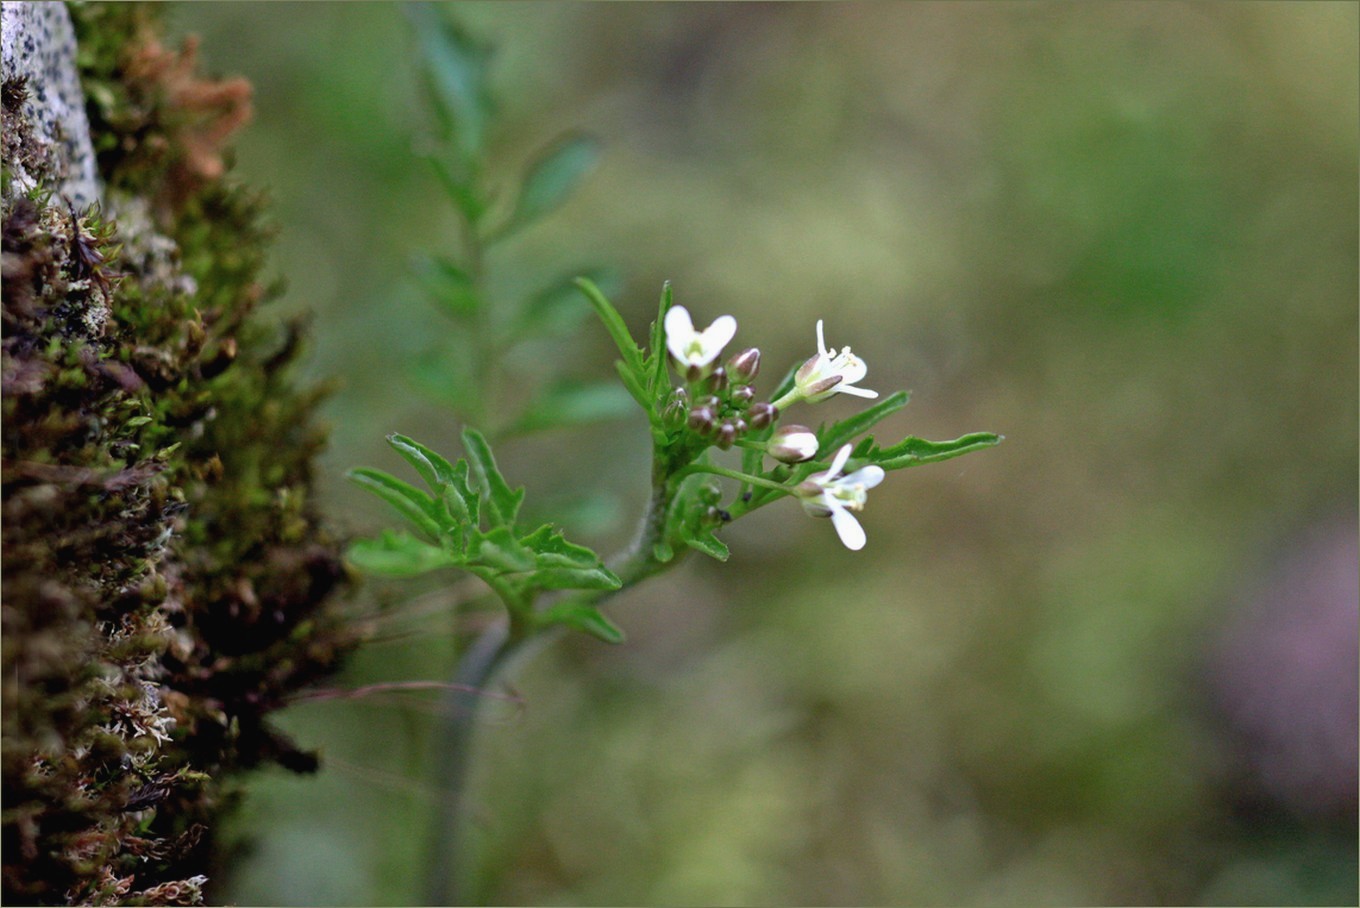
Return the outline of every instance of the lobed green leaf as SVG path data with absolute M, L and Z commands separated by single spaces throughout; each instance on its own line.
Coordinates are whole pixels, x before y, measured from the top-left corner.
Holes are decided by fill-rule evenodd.
M 906 406 L 910 395 L 904 391 L 898 391 L 860 412 L 845 419 L 828 426 L 821 427 L 818 432 L 819 444 L 819 455 L 824 458 L 832 456 L 842 446 L 871 428 L 883 419 Z
M 950 441 L 935 442 L 913 437 L 909 437 L 885 449 L 879 449 L 871 452 L 871 459 L 887 470 L 895 470 L 927 463 L 938 462 L 999 444 L 1005 437 L 991 433 L 980 432 L 969 434 Z
M 468 427 L 463 430 L 462 437 L 469 461 L 485 496 L 488 517 L 494 525 L 512 527 L 525 494 L 524 488 L 511 489 L 497 467 L 488 442 L 477 430 Z
M 444 567 L 457 565 L 459 561 L 455 556 L 441 548 L 417 539 L 404 532 L 384 530 L 378 538 L 357 540 L 349 546 L 345 556 L 356 568 L 371 574 L 393 577 L 411 577 Z
M 622 643 L 625 638 L 623 631 L 614 624 L 594 606 L 577 602 L 565 602 L 551 608 L 537 616 L 542 623 L 562 625 L 585 632 L 607 643 L 616 644 Z
M 385 501 L 432 539 L 439 539 L 442 523 L 440 510 L 433 498 L 415 487 L 382 471 L 368 468 L 357 468 L 346 474 L 349 479 Z

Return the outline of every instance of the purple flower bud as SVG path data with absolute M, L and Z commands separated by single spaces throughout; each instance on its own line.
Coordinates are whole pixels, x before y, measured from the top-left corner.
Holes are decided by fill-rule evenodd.
M 703 386 L 706 390 L 713 391 L 720 391 L 727 387 L 728 379 L 726 368 L 718 367 L 704 380 Z
M 690 411 L 687 423 L 689 428 L 705 436 L 714 430 L 716 415 L 712 409 L 707 407 L 697 407 Z
M 772 424 L 778 417 L 778 410 L 771 404 L 767 402 L 758 402 L 750 406 L 747 417 L 751 426 L 757 429 L 762 429 Z
M 730 449 L 735 442 L 739 434 L 736 425 L 731 421 L 725 421 L 717 428 L 716 441 L 717 446 L 724 450 Z
M 731 357 L 727 364 L 727 369 L 734 381 L 749 382 L 758 374 L 761 354 L 757 348 L 749 348 Z
M 729 394 L 729 398 L 732 405 L 739 409 L 744 409 L 750 404 L 754 397 L 754 390 L 751 385 L 741 384 L 732 388 Z

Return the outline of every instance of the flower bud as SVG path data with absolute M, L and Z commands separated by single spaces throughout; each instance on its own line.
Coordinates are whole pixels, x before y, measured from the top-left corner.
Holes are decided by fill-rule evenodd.
M 705 395 L 696 400 L 695 405 L 699 407 L 708 407 L 716 412 L 720 409 L 721 401 L 717 395 Z
M 759 402 L 751 405 L 747 415 L 750 424 L 753 428 L 762 429 L 772 424 L 778 418 L 778 409 L 768 402 Z
M 754 390 L 752 386 L 747 384 L 741 384 L 732 388 L 729 394 L 729 398 L 732 405 L 739 409 L 744 409 L 750 404 L 754 397 Z
M 701 434 L 706 435 L 712 432 L 715 426 L 716 413 L 709 407 L 696 407 L 689 412 L 687 423 L 689 428 Z
M 767 448 L 767 454 L 784 463 L 796 463 L 808 460 L 816 455 L 819 445 L 816 435 L 808 427 L 797 425 L 791 425 L 780 428 L 773 434 Z
M 720 391 L 727 387 L 728 381 L 727 370 L 722 367 L 718 367 L 704 380 L 703 387 L 710 392 Z
M 739 382 L 750 382 L 758 374 L 761 354 L 757 348 L 748 348 L 732 357 L 728 362 L 726 368 L 732 379 Z
M 715 505 L 720 501 L 722 494 L 722 487 L 715 481 L 710 481 L 703 484 L 698 491 L 698 497 L 700 501 L 707 505 Z
M 722 423 L 717 430 L 715 443 L 722 449 L 726 450 L 732 447 L 738 437 L 739 433 L 735 424 L 729 420 Z

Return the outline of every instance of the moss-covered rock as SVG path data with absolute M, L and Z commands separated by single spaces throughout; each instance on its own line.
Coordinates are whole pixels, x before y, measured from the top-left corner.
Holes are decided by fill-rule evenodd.
M 345 580 L 337 542 L 322 529 L 310 497 L 311 461 L 325 440 L 313 414 L 320 392 L 297 387 L 288 377 L 303 329 L 266 324 L 256 314 L 281 288 L 260 282 L 270 235 L 263 221 L 264 199 L 232 180 L 222 141 L 249 117 L 249 85 L 201 79 L 191 46 L 169 51 L 158 41 L 156 4 L 94 4 L 71 6 L 103 204 L 81 209 L 55 191 L 60 173 L 40 173 L 52 159 L 22 113 L 33 78 L 4 83 L 3 320 L 2 391 L 4 896 L 8 902 L 189 904 L 201 900 L 217 820 L 237 796 L 235 772 L 271 761 L 305 772 L 317 762 L 270 726 L 267 716 L 296 691 L 332 671 L 349 643 L 334 596 Z M 13 179 L 19 157 L 44 178 L 32 189 Z

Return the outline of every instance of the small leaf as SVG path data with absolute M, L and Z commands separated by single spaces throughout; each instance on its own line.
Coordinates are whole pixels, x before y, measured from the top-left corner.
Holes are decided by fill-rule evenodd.
M 506 228 L 526 225 L 555 209 L 565 201 L 598 159 L 600 146 L 596 139 L 582 135 L 567 135 L 540 153 L 528 168 L 513 212 Z
M 651 327 L 649 342 L 649 368 L 650 380 L 649 389 L 651 397 L 655 397 L 660 389 L 670 389 L 666 373 L 667 354 L 664 323 L 666 314 L 673 305 L 673 297 L 670 281 L 664 281 L 657 316 Z
M 636 377 L 635 381 L 645 378 L 642 374 L 642 353 L 633 339 L 621 316 L 596 285 L 586 278 L 578 277 L 575 282 L 577 286 L 587 297 L 623 357 L 623 362 Z
M 483 148 L 486 125 L 491 109 L 491 103 L 486 83 L 487 70 L 490 54 L 488 48 L 475 41 L 467 32 L 426 3 L 414 3 L 407 6 L 424 58 L 429 86 L 447 127 L 451 130 L 460 152 L 468 159 L 477 158 Z
M 382 471 L 366 468 L 359 468 L 349 471 L 347 478 L 381 498 L 433 539 L 438 539 L 440 534 L 439 510 L 432 498 L 413 486 Z
M 395 577 L 407 577 L 458 564 L 458 560 L 453 555 L 438 547 L 414 538 L 406 533 L 386 530 L 377 539 L 362 539 L 355 542 L 347 549 L 346 557 L 354 566 L 367 573 Z
M 441 256 L 419 259 L 415 273 L 429 296 L 454 318 L 462 320 L 475 315 L 481 306 L 481 300 L 472 277 L 467 272 L 450 260 Z
M 130 428 L 136 428 L 151 422 L 153 417 L 147 416 L 137 416 L 129 419 L 125 422 L 125 427 Z
M 559 624 L 585 632 L 607 643 L 616 644 L 622 643 L 625 638 L 624 633 L 595 607 L 587 604 L 567 602 L 556 606 L 540 614 L 538 619 L 545 624 Z
M 484 437 L 475 429 L 468 427 L 463 430 L 462 436 L 466 452 L 486 498 L 488 517 L 494 524 L 508 526 L 513 524 L 525 494 L 524 488 L 511 489 L 497 467 L 489 445 Z
M 547 389 L 523 412 L 509 431 L 527 432 L 620 419 L 634 412 L 634 403 L 631 395 L 624 389 L 613 383 L 594 383 L 562 382 Z
M 683 541 L 690 547 L 719 561 L 726 562 L 731 554 L 727 545 L 709 530 L 705 529 L 692 534 L 684 534 Z
M 479 197 L 475 188 L 464 178 L 460 177 L 451 165 L 435 154 L 425 154 L 424 158 L 431 166 L 450 200 L 461 210 L 468 223 L 476 224 L 487 210 L 487 203 Z
M 540 563 L 545 563 L 569 566 L 594 566 L 601 564 L 598 555 L 589 548 L 569 542 L 559 529 L 550 524 L 544 524 L 531 533 L 521 538 L 520 542 L 538 555 Z M 555 559 L 545 562 L 545 558 Z
M 441 455 L 408 437 L 397 433 L 387 435 L 386 441 L 414 467 L 433 492 L 440 493 L 443 485 L 454 481 L 455 468 Z M 463 475 L 466 476 L 467 470 L 464 464 Z
M 532 583 L 540 589 L 616 590 L 622 587 L 622 582 L 614 573 L 603 567 L 593 568 L 539 568 L 532 574 Z
M 500 526 L 484 534 L 478 534 L 469 549 L 468 558 L 469 563 L 490 568 L 497 574 L 518 574 L 533 570 L 536 563 L 532 552 L 520 544 L 508 527 Z
M 831 456 L 838 449 L 859 435 L 867 431 L 884 418 L 907 405 L 910 396 L 907 392 L 898 391 L 855 415 L 818 430 L 819 446 L 819 454 L 823 457 Z
M 1005 438 L 991 433 L 980 432 L 969 434 L 950 441 L 933 442 L 913 437 L 906 438 L 894 445 L 871 453 L 872 459 L 886 470 L 894 470 L 948 459 L 998 444 Z

